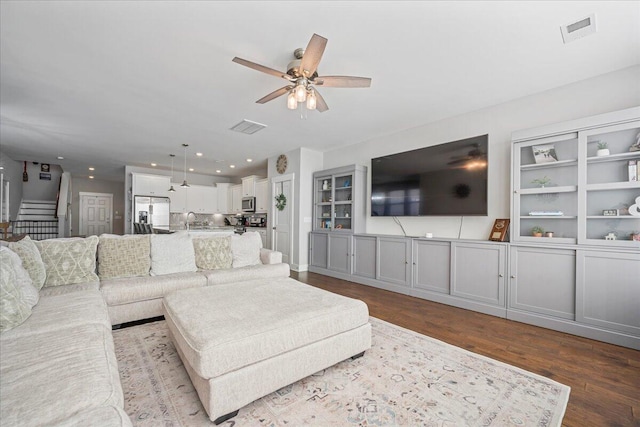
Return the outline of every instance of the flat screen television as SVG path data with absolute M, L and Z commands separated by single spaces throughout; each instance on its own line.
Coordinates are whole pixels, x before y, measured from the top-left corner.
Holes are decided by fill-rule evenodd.
M 371 216 L 446 216 L 487 215 L 488 134 L 371 159 Z

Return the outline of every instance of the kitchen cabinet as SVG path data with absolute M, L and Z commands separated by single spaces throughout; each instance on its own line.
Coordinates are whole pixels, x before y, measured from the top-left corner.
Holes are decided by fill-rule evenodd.
M 507 252 L 507 245 L 463 242 L 451 242 L 451 295 L 478 302 L 502 307 L 506 307 L 505 294 L 505 283 Z
M 217 213 L 217 189 L 212 186 L 191 185 L 190 187 L 181 187 L 178 183 L 173 183 L 175 192 L 170 193 L 171 204 L 170 211 L 176 213 L 185 213 L 189 212 L 209 214 Z
M 185 213 L 189 212 L 187 205 L 187 189 L 183 187 L 176 183 L 172 183 L 173 187 L 175 190 L 174 192 L 170 192 L 169 195 L 171 201 L 170 206 L 170 211 L 173 213 Z
M 230 204 L 229 202 L 231 208 L 229 213 L 233 214 L 242 213 L 242 184 L 231 185 L 229 192 L 230 196 L 229 198 Z
M 229 212 L 228 196 L 230 184 L 228 183 L 216 183 L 217 193 L 216 197 L 217 201 L 215 213 L 228 214 Z
M 242 178 L 242 192 L 241 197 L 256 197 L 256 184 L 258 180 L 262 179 L 262 177 L 253 175 Z
M 270 205 L 269 188 L 269 180 L 267 178 L 256 181 L 255 185 L 256 209 L 256 213 L 267 213 L 269 209 Z
M 262 241 L 262 246 L 265 248 L 267 248 L 267 233 L 266 229 L 262 229 L 250 228 L 249 231 L 253 231 L 257 232 L 260 236 Z
M 169 197 L 169 189 L 171 185 L 169 176 L 137 173 L 132 173 L 132 196 L 139 196 Z

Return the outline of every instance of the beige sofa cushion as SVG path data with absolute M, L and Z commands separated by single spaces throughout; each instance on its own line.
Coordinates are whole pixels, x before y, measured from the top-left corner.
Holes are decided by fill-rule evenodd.
M 231 247 L 233 256 L 233 260 L 232 264 L 234 268 L 242 267 L 252 265 L 261 264 L 260 254 L 260 250 L 262 247 L 262 240 L 259 233 L 255 232 L 247 232 L 241 235 L 235 234 L 231 236 Z
M 151 235 L 151 269 L 150 274 L 153 276 L 184 272 L 194 272 L 198 270 L 195 261 L 195 252 L 191 237 L 186 231 L 182 231 L 171 234 L 155 234 Z
M 98 236 L 91 236 L 86 238 L 61 238 L 44 240 L 34 242 L 39 250 L 46 268 L 47 276 L 45 282 L 45 286 L 56 286 L 79 283 L 89 282 L 99 280 L 96 274 L 96 254 L 98 242 Z
M 5 247 L 0 247 L 0 332 L 8 331 L 23 323 L 31 314 L 32 304 L 29 303 L 28 297 L 24 295 L 22 288 L 25 284 L 21 283 L 17 267 L 14 256 L 18 256 Z
M 196 289 L 189 289 L 171 293 L 163 298 L 163 307 L 167 321 L 175 332 L 174 339 L 190 365 L 202 378 L 209 379 L 250 365 L 364 325 L 369 322 L 368 307 L 364 302 L 325 291 L 288 278 L 256 280 Z M 248 313 L 260 313 L 258 320 Z
M 101 281 L 101 291 L 104 299 L 109 306 L 125 304 L 135 302 L 161 298 L 166 294 L 174 290 L 196 287 L 202 287 L 206 285 L 207 281 L 206 277 L 202 274 L 195 272 L 189 272 L 185 273 L 180 273 L 168 274 L 160 276 L 151 276 L 131 278 L 126 278 L 106 279 Z
M 225 236 L 223 237 L 199 237 L 193 238 L 193 243 L 195 254 L 196 268 L 205 270 L 224 269 L 231 268 L 233 259 L 231 251 L 231 236 Z
M 15 275 L 16 284 L 20 290 L 22 296 L 29 306 L 31 308 L 36 305 L 39 299 L 39 294 L 37 289 L 33 285 L 32 280 L 27 271 L 23 267 L 21 259 L 18 254 L 5 247 L 0 247 L 0 251 L 2 251 L 2 263 L 9 261 Z
M 101 279 L 124 277 L 148 276 L 151 267 L 150 250 L 150 235 L 127 235 L 121 236 L 106 234 L 99 236 L 98 253 L 98 274 Z
M 46 272 L 45 265 L 41 257 L 39 250 L 29 236 L 26 236 L 18 242 L 10 242 L 8 245 L 9 249 L 17 253 L 20 257 L 24 268 L 26 269 L 32 280 L 33 284 L 38 290 L 42 288 L 46 279 Z
M 290 277 L 290 268 L 288 264 L 281 263 L 265 265 L 261 264 L 229 269 L 213 270 L 205 270 L 200 272 L 207 277 L 207 286 L 237 282 L 257 279 L 282 278 Z

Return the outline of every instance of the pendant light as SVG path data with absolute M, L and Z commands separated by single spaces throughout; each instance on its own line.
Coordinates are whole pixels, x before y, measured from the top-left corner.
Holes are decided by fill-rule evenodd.
M 186 188 L 190 187 L 188 183 L 187 182 L 186 176 L 187 166 L 186 160 L 187 156 L 186 152 L 188 145 L 189 144 L 182 144 L 182 145 L 184 148 L 184 179 L 182 185 L 181 183 L 181 187 Z
M 173 186 L 173 178 L 174 160 L 175 154 L 170 154 L 171 160 L 171 185 L 169 190 L 167 191 L 170 192 L 174 192 L 176 191 Z

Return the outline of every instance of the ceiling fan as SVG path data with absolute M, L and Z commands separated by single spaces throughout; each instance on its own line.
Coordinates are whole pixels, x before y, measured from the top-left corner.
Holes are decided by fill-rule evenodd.
M 289 63 L 286 73 L 237 57 L 232 61 L 258 71 L 288 80 L 289 84 L 271 93 L 256 101 L 256 103 L 263 104 L 288 93 L 287 102 L 288 109 L 296 109 L 299 103 L 306 102 L 307 109 L 317 109 L 320 113 L 328 110 L 327 104 L 316 88 L 317 86 L 346 88 L 369 87 L 371 83 L 371 78 L 347 76 L 319 76 L 317 70 L 318 65 L 322 57 L 328 40 L 314 33 L 305 49 L 299 48 L 294 51 L 295 60 Z
M 487 153 L 481 150 L 479 144 L 472 144 L 473 148 L 465 155 L 459 156 L 452 156 L 450 162 L 448 162 L 448 165 L 458 165 L 462 164 L 466 167 L 479 167 L 486 166 Z

